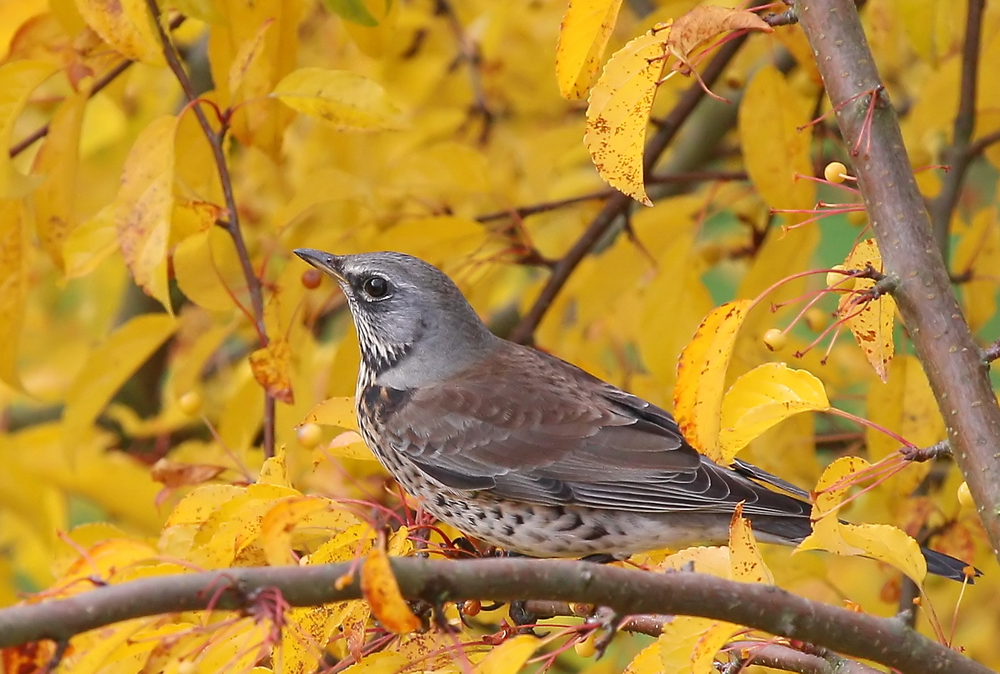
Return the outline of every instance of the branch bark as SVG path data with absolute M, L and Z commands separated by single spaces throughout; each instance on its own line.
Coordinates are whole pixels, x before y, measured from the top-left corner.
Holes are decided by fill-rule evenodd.
M 990 383 L 987 368 L 958 305 L 919 190 L 916 185 L 894 111 L 880 79 L 853 0 L 798 0 L 796 5 L 802 27 L 810 43 L 847 147 L 858 149 L 854 167 L 860 189 L 880 249 L 886 274 L 899 280 L 893 295 L 933 390 L 948 430 L 949 444 L 969 486 L 995 556 L 1000 556 L 1000 425 L 1000 409 Z M 865 118 L 873 104 L 875 113 Z
M 391 561 L 402 594 L 409 599 L 422 599 L 435 603 L 473 599 L 515 600 L 540 599 L 580 602 L 609 607 L 623 614 L 680 614 L 726 620 L 788 638 L 800 640 L 892 667 L 904 674 L 991 674 L 989 669 L 917 633 L 898 620 L 882 618 L 808 600 L 770 585 L 736 582 L 693 572 L 661 573 L 596 565 L 588 562 L 517 559 L 490 559 L 452 562 L 417 558 L 395 558 Z M 277 589 L 292 606 L 309 606 L 362 597 L 357 577 L 350 585 L 337 590 L 337 580 L 354 569 L 349 563 L 298 567 L 237 568 L 220 571 L 164 576 L 102 587 L 67 598 L 0 610 L 0 647 L 44 639 L 64 641 L 81 632 L 128 619 L 165 613 L 206 609 L 247 610 L 263 588 Z

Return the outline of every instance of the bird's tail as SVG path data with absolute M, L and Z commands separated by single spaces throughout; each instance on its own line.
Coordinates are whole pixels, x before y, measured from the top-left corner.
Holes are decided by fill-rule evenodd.
M 967 581 L 973 585 L 975 577 L 982 575 L 981 571 L 961 560 L 925 547 L 920 547 L 927 564 L 927 572 L 957 581 Z

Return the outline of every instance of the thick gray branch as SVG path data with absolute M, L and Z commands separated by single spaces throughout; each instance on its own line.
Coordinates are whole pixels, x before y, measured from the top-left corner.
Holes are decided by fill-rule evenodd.
M 678 614 L 720 619 L 832 649 L 850 656 L 867 659 L 895 668 L 904 674 L 989 674 L 989 669 L 915 632 L 898 620 L 881 618 L 808 600 L 768 585 L 731 582 L 714 576 L 687 572 L 659 573 L 578 562 L 516 559 L 494 559 L 452 562 L 414 558 L 400 558 L 391 560 L 403 595 L 438 602 L 472 599 L 543 599 L 578 602 L 610 607 L 623 614 Z M 207 608 L 244 610 L 253 604 L 253 595 L 263 588 L 277 588 L 292 606 L 314 605 L 361 597 L 357 580 L 338 591 L 335 581 L 350 570 L 350 563 L 333 565 L 250 568 L 152 578 L 98 588 L 70 598 L 0 610 L 0 647 L 42 639 L 63 641 L 83 631 L 135 617 Z

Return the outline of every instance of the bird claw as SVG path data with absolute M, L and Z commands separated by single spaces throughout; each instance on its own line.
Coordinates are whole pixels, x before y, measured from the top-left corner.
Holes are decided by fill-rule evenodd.
M 599 607 L 591 616 L 586 619 L 586 623 L 597 625 L 599 629 L 603 630 L 603 634 L 594 642 L 598 658 L 602 657 L 617 633 L 622 616 L 613 609 L 606 607 Z

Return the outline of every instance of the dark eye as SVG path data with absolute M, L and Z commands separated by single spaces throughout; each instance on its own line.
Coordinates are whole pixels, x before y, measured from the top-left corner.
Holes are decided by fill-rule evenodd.
M 374 299 L 380 299 L 386 297 L 389 293 L 389 285 L 388 281 L 380 276 L 372 276 L 365 279 L 362 284 L 363 291 L 370 297 Z

